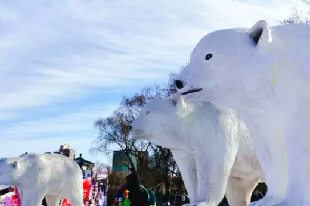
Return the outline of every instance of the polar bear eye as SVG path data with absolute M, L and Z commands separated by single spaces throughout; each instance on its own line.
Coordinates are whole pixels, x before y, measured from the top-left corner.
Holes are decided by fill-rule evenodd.
M 146 114 L 147 115 L 151 112 L 149 111 L 147 111 Z
M 209 54 L 206 55 L 205 60 L 210 60 L 211 59 L 213 55 L 209 53 Z

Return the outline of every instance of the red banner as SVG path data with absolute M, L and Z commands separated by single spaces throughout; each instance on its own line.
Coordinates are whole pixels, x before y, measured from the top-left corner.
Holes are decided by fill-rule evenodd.
M 21 206 L 21 201 L 19 193 L 17 188 L 15 186 L 15 192 L 14 190 L 15 194 L 15 201 L 16 203 L 14 205 L 16 204 L 17 206 Z
M 86 178 L 88 179 L 83 179 L 83 199 L 87 201 L 89 201 L 89 196 L 91 188 L 91 178 Z

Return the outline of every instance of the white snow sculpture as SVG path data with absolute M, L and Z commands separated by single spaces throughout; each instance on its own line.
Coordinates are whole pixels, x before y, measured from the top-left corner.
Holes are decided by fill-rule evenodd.
M 210 101 L 217 105 L 231 108 L 239 112 L 244 118 L 251 135 L 252 140 L 266 177 L 268 192 L 265 198 L 255 204 L 262 206 L 276 205 L 281 206 L 310 206 L 310 121 L 310 28 L 309 24 L 292 24 L 269 27 L 265 20 L 260 20 L 250 29 L 230 29 L 215 31 L 203 37 L 194 49 L 191 55 L 191 60 L 187 67 L 181 72 L 176 81 L 176 85 L 181 96 L 191 102 Z M 286 175 L 280 166 L 288 160 L 288 182 L 286 194 L 281 191 L 282 181 Z M 282 146 L 287 146 L 288 158 L 284 158 L 281 151 Z
M 133 137 L 137 139 L 144 139 L 156 144 L 169 148 L 172 152 L 175 159 L 180 170 L 191 201 L 190 206 L 217 206 L 223 198 L 226 190 L 226 196 L 230 206 L 245 206 L 249 203 L 253 191 L 260 180 L 264 178 L 261 168 L 250 139 L 248 131 L 244 123 L 237 113 L 232 110 L 214 106 L 211 102 L 204 102 L 200 105 L 196 106 L 187 103 L 180 98 L 168 99 L 157 98 L 149 102 L 141 111 L 139 117 L 131 124 Z
M 83 178 L 81 170 L 77 163 L 64 155 L 54 154 L 28 154 L 17 157 L 1 159 L 0 162 L 0 184 L 7 185 L 12 185 L 17 187 L 20 194 L 21 202 L 22 206 L 36 206 L 40 205 L 44 196 L 46 197 L 47 205 L 50 206 L 58 206 L 61 197 L 63 196 L 74 206 L 83 206 Z

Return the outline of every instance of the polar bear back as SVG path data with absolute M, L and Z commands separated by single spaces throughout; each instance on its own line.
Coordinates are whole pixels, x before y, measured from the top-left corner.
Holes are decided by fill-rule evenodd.
M 192 141 L 193 147 L 197 147 L 197 146 L 207 142 L 215 141 L 219 141 L 228 142 L 229 147 L 238 147 L 239 140 L 248 141 L 249 137 L 248 131 L 243 122 L 242 118 L 234 110 L 217 106 L 209 102 L 204 102 L 199 105 L 194 105 L 187 103 L 186 107 L 192 107 L 191 112 L 187 115 L 179 119 L 180 124 L 183 129 L 183 135 L 186 137 L 193 137 L 189 139 Z
M 310 25 L 306 24 L 290 24 L 277 26 L 271 28 L 272 38 L 272 42 L 266 51 L 266 55 L 270 55 L 270 63 L 266 58 L 268 66 L 272 69 L 274 69 L 277 77 L 277 83 L 280 85 L 275 87 L 279 92 L 280 87 L 284 89 L 284 99 L 286 96 L 289 89 L 290 91 L 291 86 L 287 86 L 291 83 L 295 85 L 295 87 L 292 91 L 296 90 L 296 86 L 300 86 L 300 91 L 303 91 L 305 86 L 310 86 L 309 82 L 310 76 L 310 71 L 309 67 L 310 63 Z

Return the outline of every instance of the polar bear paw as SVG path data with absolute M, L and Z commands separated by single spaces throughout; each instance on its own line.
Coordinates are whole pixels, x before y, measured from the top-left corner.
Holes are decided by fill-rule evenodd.
M 275 205 L 279 206 L 283 206 L 281 205 L 277 205 L 282 202 L 281 201 L 279 198 L 277 198 L 270 196 L 265 196 L 265 197 L 255 202 L 250 203 L 248 206 L 277 206 Z

